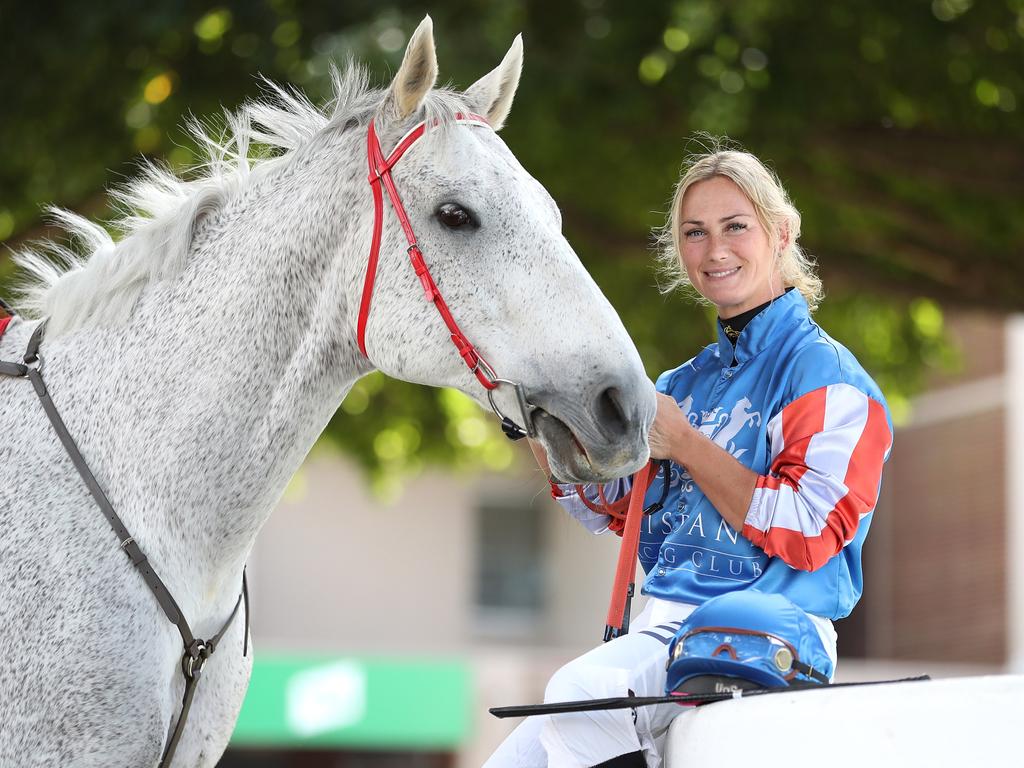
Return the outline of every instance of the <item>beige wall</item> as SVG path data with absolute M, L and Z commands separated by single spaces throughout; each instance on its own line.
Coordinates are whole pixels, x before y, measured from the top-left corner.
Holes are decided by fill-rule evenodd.
M 891 614 L 877 618 L 887 624 L 888 644 L 875 644 L 874 655 L 889 658 L 977 663 L 1003 663 L 1006 659 L 1006 512 L 1004 475 L 1005 409 L 998 407 L 987 412 L 898 431 L 892 462 L 886 473 L 888 505 L 879 512 L 892 518 L 885 527 L 890 536 L 885 582 L 872 580 L 869 588 L 889 591 Z
M 308 459 L 260 535 L 250 566 L 255 641 L 277 649 L 318 649 L 351 651 L 408 652 L 411 634 L 417 635 L 418 650 L 429 652 L 461 652 L 470 646 L 519 644 L 583 649 L 600 641 L 619 542 L 618 537 L 590 535 L 547 498 L 544 503 L 545 577 L 547 603 L 538 623 L 527 627 L 482 625 L 474 607 L 477 503 L 496 494 L 527 504 L 547 491 L 539 475 L 525 467 L 510 475 L 465 478 L 433 471 L 411 481 L 397 500 L 384 505 L 371 497 L 357 469 L 330 451 L 318 450 Z
M 525 460 L 516 471 L 501 475 L 462 477 L 432 471 L 410 482 L 396 501 L 384 505 L 370 496 L 357 469 L 331 450 L 319 449 L 310 456 L 262 532 L 249 565 L 255 650 L 313 650 L 341 653 L 454 655 L 468 660 L 474 671 L 476 692 L 474 734 L 459 755 L 460 768 L 477 768 L 517 723 L 490 717 L 488 707 L 540 701 L 547 679 L 558 666 L 600 642 L 619 543 L 615 536 L 593 536 L 568 517 L 549 497 L 543 479 Z M 538 496 L 542 499 L 546 606 L 535 622 L 483 624 L 474 606 L 477 504 L 496 495 L 527 505 Z
M 438 475 L 422 477 L 410 486 L 398 503 L 385 507 L 373 502 L 356 470 L 338 457 L 321 451 L 306 462 L 259 537 L 250 568 L 254 643 L 277 649 L 311 649 L 352 652 L 433 652 L 454 649 L 466 635 L 472 531 L 468 487 Z

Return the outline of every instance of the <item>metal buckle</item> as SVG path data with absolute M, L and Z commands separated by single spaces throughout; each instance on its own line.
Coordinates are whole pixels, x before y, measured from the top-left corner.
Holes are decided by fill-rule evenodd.
M 33 370 L 40 374 L 42 373 L 44 361 L 43 357 L 38 351 L 32 359 L 24 358 L 21 364 L 25 367 L 26 370 L 24 376 L 28 376 Z
M 668 460 L 659 460 L 660 468 L 663 478 L 661 495 L 658 501 L 652 503 L 643 509 L 643 515 L 648 516 L 660 512 L 664 507 L 670 487 L 670 476 L 671 468 Z M 651 477 L 652 485 L 655 478 Z
M 525 389 L 521 383 L 495 377 L 493 371 L 482 357 L 478 357 L 477 368 L 482 364 L 485 372 L 488 376 L 489 380 L 496 385 L 493 389 L 487 389 L 488 400 L 493 412 L 502 420 L 504 433 L 512 439 L 519 439 L 524 436 L 532 438 L 536 437 L 537 433 L 533 423 L 533 412 L 539 408 L 527 401 Z M 494 392 L 500 384 L 506 384 L 512 386 L 515 391 L 523 426 L 518 425 L 501 411 L 494 399 Z M 506 422 L 517 429 L 520 434 L 514 436 L 505 426 Z
M 201 675 L 202 669 L 213 650 L 204 640 L 194 640 L 186 649 L 182 659 L 182 671 L 187 679 L 196 679 Z

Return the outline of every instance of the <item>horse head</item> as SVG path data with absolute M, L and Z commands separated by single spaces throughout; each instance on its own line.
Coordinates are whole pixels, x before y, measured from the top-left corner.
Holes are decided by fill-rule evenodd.
M 390 169 L 416 243 L 455 322 L 500 378 L 521 384 L 531 405 L 533 424 L 557 478 L 577 482 L 609 479 L 630 473 L 648 460 L 647 435 L 655 410 L 654 393 L 635 348 L 615 312 L 582 265 L 564 236 L 558 207 L 540 183 L 527 172 L 497 134 L 509 114 L 522 67 L 522 40 L 518 36 L 500 64 L 463 93 L 434 91 L 437 69 L 431 22 L 427 16 L 412 35 L 402 63 L 377 110 L 373 123 L 385 158 L 412 128 L 425 121 L 424 135 Z M 433 303 L 424 300 L 424 285 L 410 265 L 410 243 L 392 206 L 385 202 L 378 265 L 365 327 L 365 354 L 375 367 L 398 379 L 459 389 L 487 407 L 487 392 L 462 359 Z M 521 414 L 514 386 L 500 385 L 491 395 L 497 407 L 505 414 Z M 460 123 L 455 115 L 480 115 L 489 127 Z

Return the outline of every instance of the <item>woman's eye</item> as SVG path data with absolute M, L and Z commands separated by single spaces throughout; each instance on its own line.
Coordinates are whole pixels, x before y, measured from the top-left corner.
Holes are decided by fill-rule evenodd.
M 727 228 L 730 231 L 741 231 L 747 228 L 745 224 L 738 222 L 730 222 Z
M 703 230 L 697 229 L 692 229 L 685 232 L 684 237 L 689 239 L 693 239 L 703 234 Z
M 447 203 L 440 206 L 436 214 L 441 223 L 450 228 L 458 228 L 470 223 L 472 219 L 468 211 L 456 204 L 452 203 Z

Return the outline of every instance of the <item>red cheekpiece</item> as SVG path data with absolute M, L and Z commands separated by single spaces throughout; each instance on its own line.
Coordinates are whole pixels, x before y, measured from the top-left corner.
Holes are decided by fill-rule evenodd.
M 391 170 L 402 156 L 425 132 L 427 124 L 421 123 L 408 133 L 386 159 L 383 155 L 373 120 L 368 127 L 367 146 L 369 170 L 368 180 L 372 191 L 374 204 L 374 220 L 370 253 L 368 258 L 357 324 L 357 341 L 361 352 L 366 356 L 365 333 L 371 304 L 382 237 L 383 217 L 383 196 L 386 191 L 409 245 L 407 252 L 415 273 L 420 281 L 427 301 L 433 303 L 449 331 L 452 341 L 465 363 L 486 390 L 497 388 L 497 383 L 490 379 L 491 368 L 459 328 L 430 273 L 391 175 Z M 488 125 L 486 119 L 478 115 L 461 113 L 455 116 L 457 122 Z

